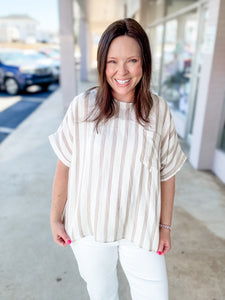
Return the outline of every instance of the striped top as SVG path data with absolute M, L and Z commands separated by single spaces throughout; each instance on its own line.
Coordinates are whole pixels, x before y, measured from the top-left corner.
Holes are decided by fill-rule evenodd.
M 150 124 L 144 127 L 137 122 L 133 104 L 114 100 L 118 113 L 105 123 L 100 123 L 98 133 L 94 129 L 95 123 L 84 121 L 85 117 L 94 108 L 96 93 L 96 89 L 90 92 L 89 97 L 82 93 L 72 101 L 62 123 L 56 132 L 49 136 L 50 142 L 58 158 L 69 168 L 68 194 L 64 212 L 66 230 L 73 242 L 87 236 L 93 236 L 96 241 L 105 243 L 126 239 L 150 251 L 157 251 L 159 236 L 159 223 L 161 206 L 160 181 L 168 180 L 180 170 L 186 158 L 180 146 L 167 101 L 153 94 L 153 105 L 150 115 Z

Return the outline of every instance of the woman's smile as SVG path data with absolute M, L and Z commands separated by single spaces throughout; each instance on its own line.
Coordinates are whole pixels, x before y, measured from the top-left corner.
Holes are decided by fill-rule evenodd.
M 116 82 L 119 87 L 125 87 L 130 84 L 131 79 L 123 80 L 115 79 Z

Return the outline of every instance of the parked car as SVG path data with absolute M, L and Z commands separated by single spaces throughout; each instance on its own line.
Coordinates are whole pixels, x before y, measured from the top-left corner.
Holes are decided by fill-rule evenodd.
M 52 58 L 52 59 L 60 61 L 60 53 L 59 49 L 53 48 L 42 48 L 38 51 L 41 53 L 42 53 L 48 57 Z
M 40 85 L 43 90 L 47 90 L 49 85 L 57 81 L 59 74 L 59 72 L 51 59 L 40 53 L 36 51 L 32 50 L 5 49 L 4 49 L 0 49 L 0 88 L 4 90 L 11 95 L 15 95 L 24 90 L 29 86 L 34 85 Z
M 60 66 L 60 63 L 59 63 L 61 59 L 60 52 L 61 51 L 57 48 L 52 48 L 48 47 L 50 48 L 41 48 L 39 51 L 48 57 L 49 57 L 55 61 L 57 66 L 57 62 Z M 80 65 L 81 55 L 78 51 L 74 52 L 74 61 L 76 66 L 78 66 Z
M 39 51 L 39 53 L 43 54 L 45 57 L 51 59 L 53 64 L 55 68 L 54 77 L 55 75 L 56 82 L 59 82 L 60 66 L 60 53 L 58 49 L 54 48 L 41 48 Z

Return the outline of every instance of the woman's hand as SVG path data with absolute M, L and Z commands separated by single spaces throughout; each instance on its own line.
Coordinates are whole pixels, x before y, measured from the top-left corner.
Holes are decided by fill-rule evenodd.
M 51 221 L 51 227 L 54 241 L 58 244 L 63 247 L 65 247 L 70 244 L 71 244 L 71 242 L 70 238 L 67 234 L 65 230 L 64 224 L 60 221 Z
M 159 233 L 159 244 L 157 252 L 159 255 L 163 255 L 167 254 L 170 249 L 171 249 L 171 245 L 170 230 L 164 228 L 160 228 Z
M 71 241 L 65 230 L 64 224 L 61 220 L 67 199 L 68 177 L 69 172 L 69 168 L 65 165 L 59 160 L 58 161 L 55 176 L 53 187 L 52 205 L 51 212 L 50 220 L 53 237 L 55 242 L 61 246 L 64 247 L 71 243 Z

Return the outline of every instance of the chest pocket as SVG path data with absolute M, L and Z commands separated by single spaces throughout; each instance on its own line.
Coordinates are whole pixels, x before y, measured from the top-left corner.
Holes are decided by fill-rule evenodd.
M 159 169 L 160 163 L 160 136 L 158 133 L 151 131 L 144 130 L 143 133 L 143 140 L 140 158 L 141 163 L 142 163 L 150 170 L 152 169 L 150 168 L 155 168 Z

